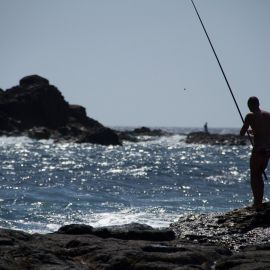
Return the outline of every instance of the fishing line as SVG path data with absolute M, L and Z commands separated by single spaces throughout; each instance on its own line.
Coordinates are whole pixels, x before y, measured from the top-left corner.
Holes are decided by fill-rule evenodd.
M 191 0 L 193 6 L 201 24 L 208 40 L 214 54 L 219 66 L 225 80 L 229 90 L 234 102 L 241 119 L 244 124 L 244 119 L 241 112 L 235 97 L 232 90 L 225 73 L 219 59 L 212 43 L 208 34 L 201 18 L 193 0 Z M 249 133 L 248 131 L 247 133 L 251 144 L 253 147 L 253 142 Z M 267 180 L 267 177 L 265 172 L 263 172 L 263 174 L 266 180 Z

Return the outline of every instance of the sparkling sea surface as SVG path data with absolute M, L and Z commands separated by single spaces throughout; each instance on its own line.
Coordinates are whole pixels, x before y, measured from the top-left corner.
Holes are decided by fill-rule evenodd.
M 250 146 L 216 146 L 185 144 L 185 134 L 193 129 L 171 128 L 175 135 L 159 137 L 149 141 L 149 137 L 142 137 L 143 141 L 138 143 L 125 142 L 123 146 L 103 146 L 91 144 L 58 143 L 48 140 L 34 140 L 24 137 L 0 137 L 0 154 L 1 162 L 0 187 L 0 226 L 5 228 L 18 229 L 33 233 L 37 232 L 44 233 L 56 231 L 61 226 L 72 223 L 82 223 L 96 226 L 115 225 L 136 222 L 148 224 L 154 227 L 164 227 L 177 220 L 179 216 L 191 213 L 224 212 L 250 204 L 252 200 L 249 183 L 249 164 Z M 237 132 L 236 130 L 218 129 L 218 133 L 226 133 Z M 266 182 L 266 195 L 270 187 Z

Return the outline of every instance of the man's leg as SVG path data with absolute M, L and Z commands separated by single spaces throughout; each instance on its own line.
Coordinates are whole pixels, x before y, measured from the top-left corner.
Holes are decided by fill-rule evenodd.
M 264 192 L 264 183 L 262 175 L 264 168 L 266 163 L 265 156 L 258 152 L 254 152 L 256 153 L 252 153 L 250 160 L 250 166 L 251 188 L 253 193 L 254 201 L 254 207 L 261 209 L 263 205 L 262 204 Z

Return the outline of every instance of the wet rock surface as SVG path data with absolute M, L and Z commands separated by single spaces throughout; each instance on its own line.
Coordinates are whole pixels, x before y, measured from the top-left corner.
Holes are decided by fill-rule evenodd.
M 215 134 L 203 132 L 192 132 L 187 135 L 186 139 L 186 143 L 201 144 L 222 145 L 246 145 L 250 144 L 249 140 L 248 138 L 233 134 Z
M 21 79 L 19 85 L 6 90 L 7 91 L 0 91 L 0 135 L 11 136 L 18 136 L 23 135 L 38 139 L 52 139 L 56 141 L 88 142 L 105 145 L 120 145 L 121 143 L 118 135 L 112 129 L 105 127 L 97 121 L 87 116 L 85 108 L 79 105 L 71 105 L 66 101 L 59 90 L 54 86 L 50 84 L 48 80 L 37 75 L 31 75 Z
M 112 226 L 97 228 L 81 224 L 72 224 L 61 227 L 57 232 L 43 235 L 39 234 L 30 234 L 18 231 L 0 229 L 0 269 L 115 269 L 119 270 L 158 269 L 190 270 L 195 269 L 211 270 L 262 269 L 270 269 L 270 204 L 266 202 L 264 211 L 257 212 L 251 207 L 239 209 L 223 214 L 200 214 L 181 217 L 178 222 L 171 224 L 170 228 L 160 229 L 155 229 L 149 226 L 135 223 L 119 226 Z

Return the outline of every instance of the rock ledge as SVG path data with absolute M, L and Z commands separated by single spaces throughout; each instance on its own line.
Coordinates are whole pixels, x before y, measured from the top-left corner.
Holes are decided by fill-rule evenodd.
M 30 234 L 14 230 L 0 229 L 0 269 L 83 269 L 138 270 L 192 270 L 199 269 L 203 270 L 270 269 L 270 203 L 266 203 L 264 211 L 258 212 L 249 207 L 239 209 L 223 214 L 201 214 L 182 217 L 168 228 L 160 229 L 155 229 L 147 225 L 134 223 L 121 226 L 111 226 L 96 228 L 82 224 L 72 224 L 61 227 L 57 232 L 43 235 L 39 234 Z

